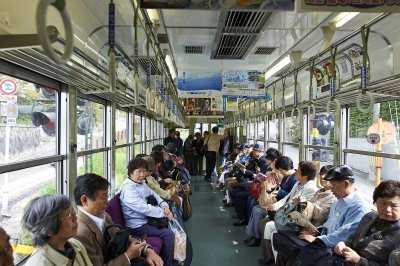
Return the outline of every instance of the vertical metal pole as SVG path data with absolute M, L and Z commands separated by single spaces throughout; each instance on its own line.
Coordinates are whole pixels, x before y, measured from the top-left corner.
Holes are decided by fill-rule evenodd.
M 333 145 L 334 149 L 334 165 L 340 165 L 342 161 L 342 130 L 345 126 L 346 125 L 342 124 L 342 110 L 343 108 L 338 109 L 340 110 L 335 110 L 334 125 L 334 141 Z
M 303 112 L 303 108 L 299 108 L 298 118 L 299 120 L 299 153 L 299 162 L 303 161 L 304 159 L 304 147 L 305 143 L 304 132 L 304 121 Z
M 105 167 L 104 173 L 107 173 L 107 176 L 110 183 L 110 193 L 112 197 L 115 193 L 116 173 L 115 164 L 116 166 L 115 159 L 115 155 L 116 137 L 115 139 L 116 131 L 115 125 L 116 115 L 116 104 L 114 101 L 107 104 L 106 123 L 106 128 L 109 132 L 106 132 L 107 139 L 106 140 L 106 147 L 110 147 L 110 149 L 107 153 L 106 160 L 104 164 L 104 169 Z
M 76 87 L 71 86 L 63 86 L 61 89 L 61 111 L 60 128 L 65 129 L 60 131 L 60 139 L 62 144 L 60 149 L 61 154 L 66 154 L 65 166 L 67 166 L 63 168 L 63 184 L 61 184 L 61 191 L 63 195 L 68 195 L 72 203 L 75 203 L 74 196 L 74 190 L 76 181 L 77 173 L 78 175 L 77 168 L 77 97 L 78 92 Z
M 377 186 L 380 184 L 381 176 L 382 161 L 382 157 L 376 157 L 376 176 L 375 185 Z M 382 118 L 379 118 L 378 121 L 378 133 L 381 137 L 383 135 L 382 128 Z M 377 151 L 378 153 L 382 151 L 382 145 L 381 140 L 377 145 Z
M 4 173 L 3 175 L 4 179 L 4 185 L 2 189 L 2 215 L 8 215 L 8 209 L 9 189 L 9 178 L 8 173 Z M 5 153 L 4 164 L 6 164 L 9 162 L 9 158 L 10 138 L 10 125 L 7 123 L 5 127 Z

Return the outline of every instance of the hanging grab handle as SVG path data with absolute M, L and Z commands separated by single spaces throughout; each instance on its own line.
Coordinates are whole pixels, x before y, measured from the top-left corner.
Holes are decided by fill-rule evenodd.
M 49 58 L 56 64 L 61 65 L 67 63 L 71 56 L 73 52 L 74 45 L 73 42 L 74 38 L 73 33 L 73 29 L 69 14 L 66 9 L 64 0 L 41 0 L 38 5 L 36 12 L 36 25 L 38 33 L 39 40 L 42 46 L 44 51 Z M 60 12 L 63 22 L 65 28 L 66 40 L 65 48 L 64 53 L 61 57 L 55 53 L 51 45 L 51 41 L 49 38 L 47 29 L 46 24 L 46 19 L 47 9 L 49 5 L 53 5 Z

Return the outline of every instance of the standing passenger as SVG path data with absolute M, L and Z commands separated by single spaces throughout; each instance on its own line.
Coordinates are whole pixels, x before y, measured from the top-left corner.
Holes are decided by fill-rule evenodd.
M 179 131 L 175 131 L 175 139 L 177 147 L 177 156 L 182 157 L 183 153 L 183 141 L 180 137 L 180 133 Z
M 226 137 L 228 135 L 218 135 L 218 127 L 213 127 L 212 130 L 212 134 L 211 134 L 204 140 L 204 144 L 208 144 L 208 150 L 205 156 L 206 156 L 206 174 L 204 178 L 205 182 L 212 182 L 211 176 L 213 172 L 216 165 L 217 153 L 219 149 L 220 143 L 220 141 Z
M 200 153 L 200 151 L 204 143 L 203 139 L 201 138 L 201 134 L 198 132 L 195 133 L 195 138 L 192 143 L 192 145 L 194 149 L 194 168 L 193 170 L 195 175 L 202 175 L 203 167 L 203 157 Z

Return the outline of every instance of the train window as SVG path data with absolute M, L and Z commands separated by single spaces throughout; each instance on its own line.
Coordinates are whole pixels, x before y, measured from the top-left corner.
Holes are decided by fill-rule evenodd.
M 249 140 L 249 144 L 254 144 L 255 134 L 254 125 L 256 125 L 252 122 L 248 123 L 248 134 L 247 136 L 250 141 Z
M 329 149 L 310 148 L 306 148 L 306 160 L 311 161 L 313 161 L 317 168 L 318 169 L 319 169 L 323 166 L 328 165 L 333 165 L 334 159 L 333 150 Z
M 257 128 L 257 139 L 263 141 L 261 142 L 259 143 L 262 144 L 263 144 L 264 138 L 264 134 L 265 124 L 263 120 L 259 122 L 258 121 Z
M 104 136 L 106 135 L 104 131 L 105 117 L 105 106 L 101 104 L 88 100 L 82 98 L 78 98 L 77 105 L 78 103 L 77 126 L 77 141 L 78 151 L 84 151 L 93 149 L 102 148 L 105 146 Z
M 266 148 L 273 148 L 278 149 L 278 143 L 270 142 L 269 141 L 267 145 L 269 146 Z
M 289 144 L 284 144 L 283 147 L 283 153 L 284 155 L 289 157 L 293 160 L 293 164 L 296 169 L 299 162 L 299 152 L 300 154 L 299 148 L 298 146 L 288 145 Z
M 104 166 L 105 168 L 104 159 L 104 154 L 103 152 L 100 152 L 96 153 L 83 156 L 78 157 L 77 168 L 78 166 L 78 174 L 81 175 L 87 173 L 94 173 L 104 177 Z
M 345 163 L 351 167 L 356 178 L 356 188 L 362 193 L 366 194 L 365 198 L 371 203 L 372 195 L 375 185 L 381 181 L 392 179 L 400 181 L 398 173 L 400 172 L 400 160 L 396 159 L 378 157 L 374 156 L 358 154 L 349 153 L 345 153 Z
M 310 145 L 325 146 L 332 146 L 334 141 L 333 142 L 334 134 L 334 114 L 328 114 L 325 112 L 317 112 L 313 117 L 309 118 L 309 138 L 308 140 Z
M 278 133 L 278 119 L 273 120 L 271 119 L 269 120 L 268 121 L 268 140 L 273 141 L 277 141 Z
M 149 154 L 150 154 L 151 149 L 151 145 L 153 137 L 153 135 L 152 128 L 153 130 L 152 123 L 154 121 L 150 120 L 152 119 L 146 118 L 146 152 L 144 153 Z
M 348 124 L 349 122 L 348 132 L 347 148 L 352 149 L 370 151 L 380 151 L 388 153 L 399 154 L 399 148 L 398 143 L 400 143 L 400 133 L 399 135 L 400 128 L 395 126 L 399 124 L 400 106 L 400 102 L 395 100 L 391 101 L 383 102 L 375 105 L 375 116 L 372 111 L 367 113 L 360 112 L 357 107 L 352 107 L 348 108 Z M 380 141 L 381 146 L 379 147 L 375 144 L 368 143 L 366 136 L 370 133 L 378 133 L 379 130 L 383 132 Z M 379 123 L 377 117 L 379 117 L 383 120 Z
M 127 148 L 125 147 L 121 148 L 116 149 L 116 167 L 115 165 L 116 171 L 116 184 L 115 186 L 117 190 L 122 184 L 127 175 Z
M 29 233 L 21 228 L 21 221 L 24 209 L 27 203 L 32 199 L 39 196 L 56 193 L 57 167 L 57 163 L 52 163 L 29 168 L 0 175 L 0 181 L 3 187 L 7 178 L 8 191 L 4 192 L 3 191 L 1 208 L 2 212 L 2 219 L 0 224 L 12 238 L 18 239 L 18 244 L 14 252 L 14 261 L 15 265 L 27 256 L 25 253 L 33 251 L 33 246 L 32 239 Z
M 140 154 L 141 152 L 141 148 L 140 144 L 142 140 L 142 136 L 141 131 L 142 133 L 141 122 L 141 116 L 137 115 L 135 115 L 134 120 L 134 154 Z
M 298 144 L 299 143 L 300 135 L 300 122 L 298 118 L 296 117 L 287 117 L 284 122 L 284 131 L 283 129 L 284 135 L 284 140 L 282 141 L 286 142 Z
M 116 128 L 116 136 L 117 144 L 126 144 L 127 142 L 127 132 L 128 134 L 127 127 L 127 123 L 128 125 L 127 119 L 128 117 L 127 112 L 120 110 L 117 109 L 116 112 L 116 120 L 115 124 Z
M 5 75 L 0 74 L 0 81 L 2 84 L 2 90 L 0 93 L 0 164 L 5 164 L 18 161 L 30 159 L 33 152 L 36 158 L 49 156 L 57 154 L 57 143 L 58 111 L 57 106 L 59 95 L 57 90 L 39 85 Z

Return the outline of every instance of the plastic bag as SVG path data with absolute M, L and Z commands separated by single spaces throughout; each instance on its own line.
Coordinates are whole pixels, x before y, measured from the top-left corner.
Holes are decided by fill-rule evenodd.
M 170 228 L 173 232 L 175 236 L 174 249 L 174 259 L 180 262 L 182 262 L 186 260 L 186 242 L 187 236 L 185 232 L 180 225 L 177 220 L 173 219 L 168 223 Z

